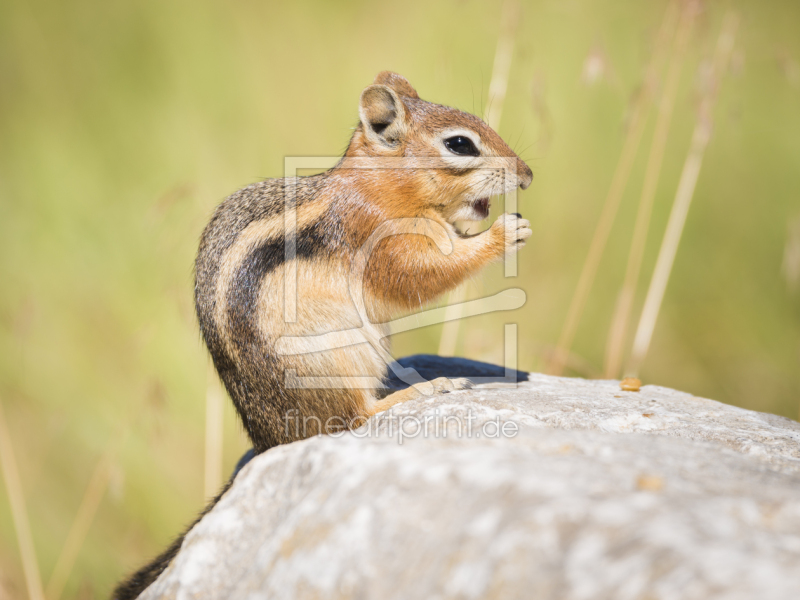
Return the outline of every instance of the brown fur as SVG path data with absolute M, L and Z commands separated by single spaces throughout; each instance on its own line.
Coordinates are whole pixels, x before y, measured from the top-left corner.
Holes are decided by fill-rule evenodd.
M 270 180 L 248 186 L 226 199 L 217 209 L 202 236 L 196 263 L 195 303 L 201 330 L 221 379 L 233 401 L 257 453 L 311 435 L 362 423 L 368 417 L 421 394 L 413 387 L 381 398 L 380 382 L 386 375 L 387 321 L 399 311 L 415 309 L 451 289 L 489 263 L 519 249 L 530 234 L 527 221 L 503 215 L 486 232 L 467 238 L 454 228 L 456 219 L 484 219 L 479 200 L 530 184 L 531 171 L 487 124 L 471 114 L 421 100 L 405 78 L 385 71 L 362 94 L 359 110 L 361 120 L 340 163 L 328 172 L 307 178 Z M 133 599 L 163 571 L 180 548 L 181 537 L 164 554 L 115 590 L 115 599 Z M 302 354 L 303 337 L 359 328 L 367 342 Z M 295 189 L 296 227 L 296 259 L 285 260 L 284 211 L 288 187 Z M 479 147 L 481 159 L 453 155 L 443 143 L 454 135 L 468 136 Z M 304 389 L 287 385 L 289 372 L 331 383 L 327 389 Z M 296 320 L 286 323 L 284 291 L 296 271 Z M 427 390 L 444 391 L 468 385 L 467 381 L 439 378 Z M 288 343 L 283 337 L 302 338 Z M 360 384 L 342 387 L 342 381 Z

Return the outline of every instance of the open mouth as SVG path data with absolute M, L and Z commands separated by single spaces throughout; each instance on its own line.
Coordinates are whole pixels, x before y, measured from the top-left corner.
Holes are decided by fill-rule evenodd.
M 486 219 L 489 215 L 489 210 L 491 205 L 489 196 L 484 198 L 481 198 L 473 202 L 473 208 L 476 214 L 479 215 L 481 220 Z

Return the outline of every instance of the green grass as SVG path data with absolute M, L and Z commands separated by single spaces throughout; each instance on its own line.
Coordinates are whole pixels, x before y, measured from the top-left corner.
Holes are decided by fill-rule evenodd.
M 394 3 L 117 2 L 6 0 L 0 4 L 0 396 L 11 430 L 43 579 L 47 583 L 93 470 L 122 429 L 129 433 L 115 464 L 114 476 L 70 577 L 64 598 L 106 596 L 115 580 L 161 549 L 203 504 L 203 441 L 207 360 L 193 316 L 191 268 L 198 237 L 215 204 L 235 189 L 260 178 L 281 176 L 284 156 L 338 155 L 357 121 L 357 96 L 379 70 L 393 69 L 407 76 L 424 98 L 478 113 L 486 106 L 501 5 L 473 0 Z M 715 113 L 715 126 L 642 379 L 745 407 L 797 418 L 800 411 L 800 297 L 789 292 L 780 270 L 789 222 L 800 213 L 800 54 L 800 5 L 793 1 L 707 3 L 691 41 L 668 141 L 636 305 L 638 317 L 694 124 L 694 86 L 699 62 L 711 54 L 725 8 L 741 11 L 735 71 L 725 79 Z M 460 355 L 501 361 L 502 322 L 519 322 L 521 368 L 544 369 L 544 349 L 556 343 L 620 151 L 627 107 L 638 84 L 665 6 L 662 2 L 524 1 L 500 134 L 521 151 L 536 174 L 532 186 L 520 195 L 520 211 L 533 222 L 534 236 L 520 256 L 520 276 L 506 281 L 495 267 L 479 280 L 482 293 L 519 285 L 527 291 L 528 303 L 516 312 L 470 318 L 461 325 Z M 572 351 L 601 371 L 608 327 L 625 266 L 652 128 L 651 119 Z M 8 501 L 0 487 L 0 584 L 13 598 L 26 596 Z M 396 355 L 437 351 L 440 326 L 397 336 Z M 613 77 L 587 86 L 580 78 L 586 56 L 599 44 L 613 69 Z M 226 407 L 224 463 L 228 471 L 246 446 L 231 409 Z M 530 92 L 536 77 L 552 123 L 551 144 Z

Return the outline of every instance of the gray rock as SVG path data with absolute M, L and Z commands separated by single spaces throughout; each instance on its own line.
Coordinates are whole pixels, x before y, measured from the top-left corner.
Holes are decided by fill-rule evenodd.
M 239 474 L 233 487 L 186 538 L 179 555 L 142 598 L 407 599 L 537 598 L 548 599 L 800 599 L 800 423 L 657 387 L 645 385 L 640 392 L 621 392 L 618 383 L 531 375 L 519 384 L 502 382 L 409 402 L 376 417 L 359 430 L 336 437 L 318 437 L 273 449 L 253 459 Z M 421 356 L 404 360 L 426 376 L 478 374 L 502 380 L 502 369 L 478 363 Z

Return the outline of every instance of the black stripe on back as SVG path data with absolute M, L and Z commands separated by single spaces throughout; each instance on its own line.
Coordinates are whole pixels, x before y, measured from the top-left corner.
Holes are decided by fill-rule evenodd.
M 256 308 L 262 283 L 266 275 L 286 262 L 286 246 L 285 235 L 265 241 L 252 250 L 242 263 L 230 285 L 227 298 L 227 317 L 229 321 L 228 331 L 236 345 L 254 343 L 257 338 Z M 308 259 L 326 252 L 325 241 L 319 229 L 319 222 L 300 231 L 296 237 L 295 259 Z

